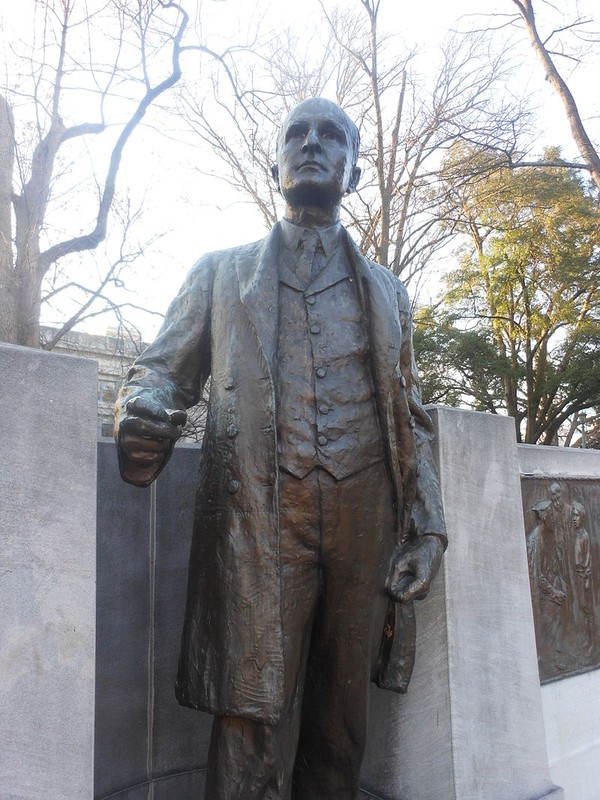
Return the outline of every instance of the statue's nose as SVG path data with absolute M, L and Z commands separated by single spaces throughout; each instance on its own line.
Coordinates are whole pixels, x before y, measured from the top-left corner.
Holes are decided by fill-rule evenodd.
M 316 151 L 321 150 L 321 144 L 317 132 L 311 128 L 307 133 L 304 143 L 302 148 L 303 152 Z

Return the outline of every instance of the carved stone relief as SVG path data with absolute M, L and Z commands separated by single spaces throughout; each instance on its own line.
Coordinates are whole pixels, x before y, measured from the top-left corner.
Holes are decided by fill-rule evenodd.
M 540 677 L 545 682 L 600 667 L 600 481 L 588 479 L 563 479 L 522 477 L 522 486 L 528 561 Z

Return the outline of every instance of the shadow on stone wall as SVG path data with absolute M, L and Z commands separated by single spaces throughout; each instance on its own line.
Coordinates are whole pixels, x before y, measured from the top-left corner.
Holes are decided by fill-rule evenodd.
M 179 447 L 153 489 L 140 489 L 126 485 L 119 477 L 114 442 L 104 439 L 98 443 L 97 636 L 95 748 L 95 800 L 112 797 L 130 800 L 147 800 L 151 784 L 154 800 L 179 800 L 202 797 L 211 716 L 179 707 L 173 693 L 185 599 L 189 545 L 191 535 L 195 481 L 199 451 L 197 447 Z

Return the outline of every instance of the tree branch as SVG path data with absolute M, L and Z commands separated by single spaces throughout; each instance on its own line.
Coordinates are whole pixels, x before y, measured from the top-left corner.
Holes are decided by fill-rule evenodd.
M 158 97 L 177 83 L 181 76 L 180 56 L 181 52 L 181 41 L 189 21 L 189 16 L 178 4 L 170 2 L 161 4 L 163 8 L 175 8 L 181 16 L 181 21 L 173 38 L 172 67 L 170 75 L 155 87 L 147 90 L 134 112 L 122 130 L 112 151 L 103 191 L 100 201 L 98 213 L 94 229 L 87 234 L 69 239 L 54 245 L 40 255 L 39 264 L 39 271 L 41 275 L 45 274 L 49 266 L 61 258 L 72 253 L 95 249 L 106 237 L 108 215 L 115 195 L 117 177 L 124 149 L 131 136 L 150 106 Z

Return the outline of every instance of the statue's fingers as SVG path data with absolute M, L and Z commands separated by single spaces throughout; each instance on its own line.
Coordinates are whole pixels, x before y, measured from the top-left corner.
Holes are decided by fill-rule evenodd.
M 120 427 L 121 433 L 130 434 L 133 436 L 143 437 L 161 442 L 165 440 L 169 442 L 179 439 L 180 429 L 170 423 L 159 420 L 146 417 L 129 416 L 122 420 Z
M 403 572 L 394 580 L 390 581 L 388 588 L 388 592 L 392 598 L 398 602 L 405 602 L 405 597 L 410 591 L 415 579 L 414 573 L 410 572 Z
M 420 600 L 425 598 L 429 592 L 430 584 L 429 580 L 412 576 L 412 578 L 405 581 L 399 582 L 399 590 L 400 601 L 406 603 L 415 600 Z

